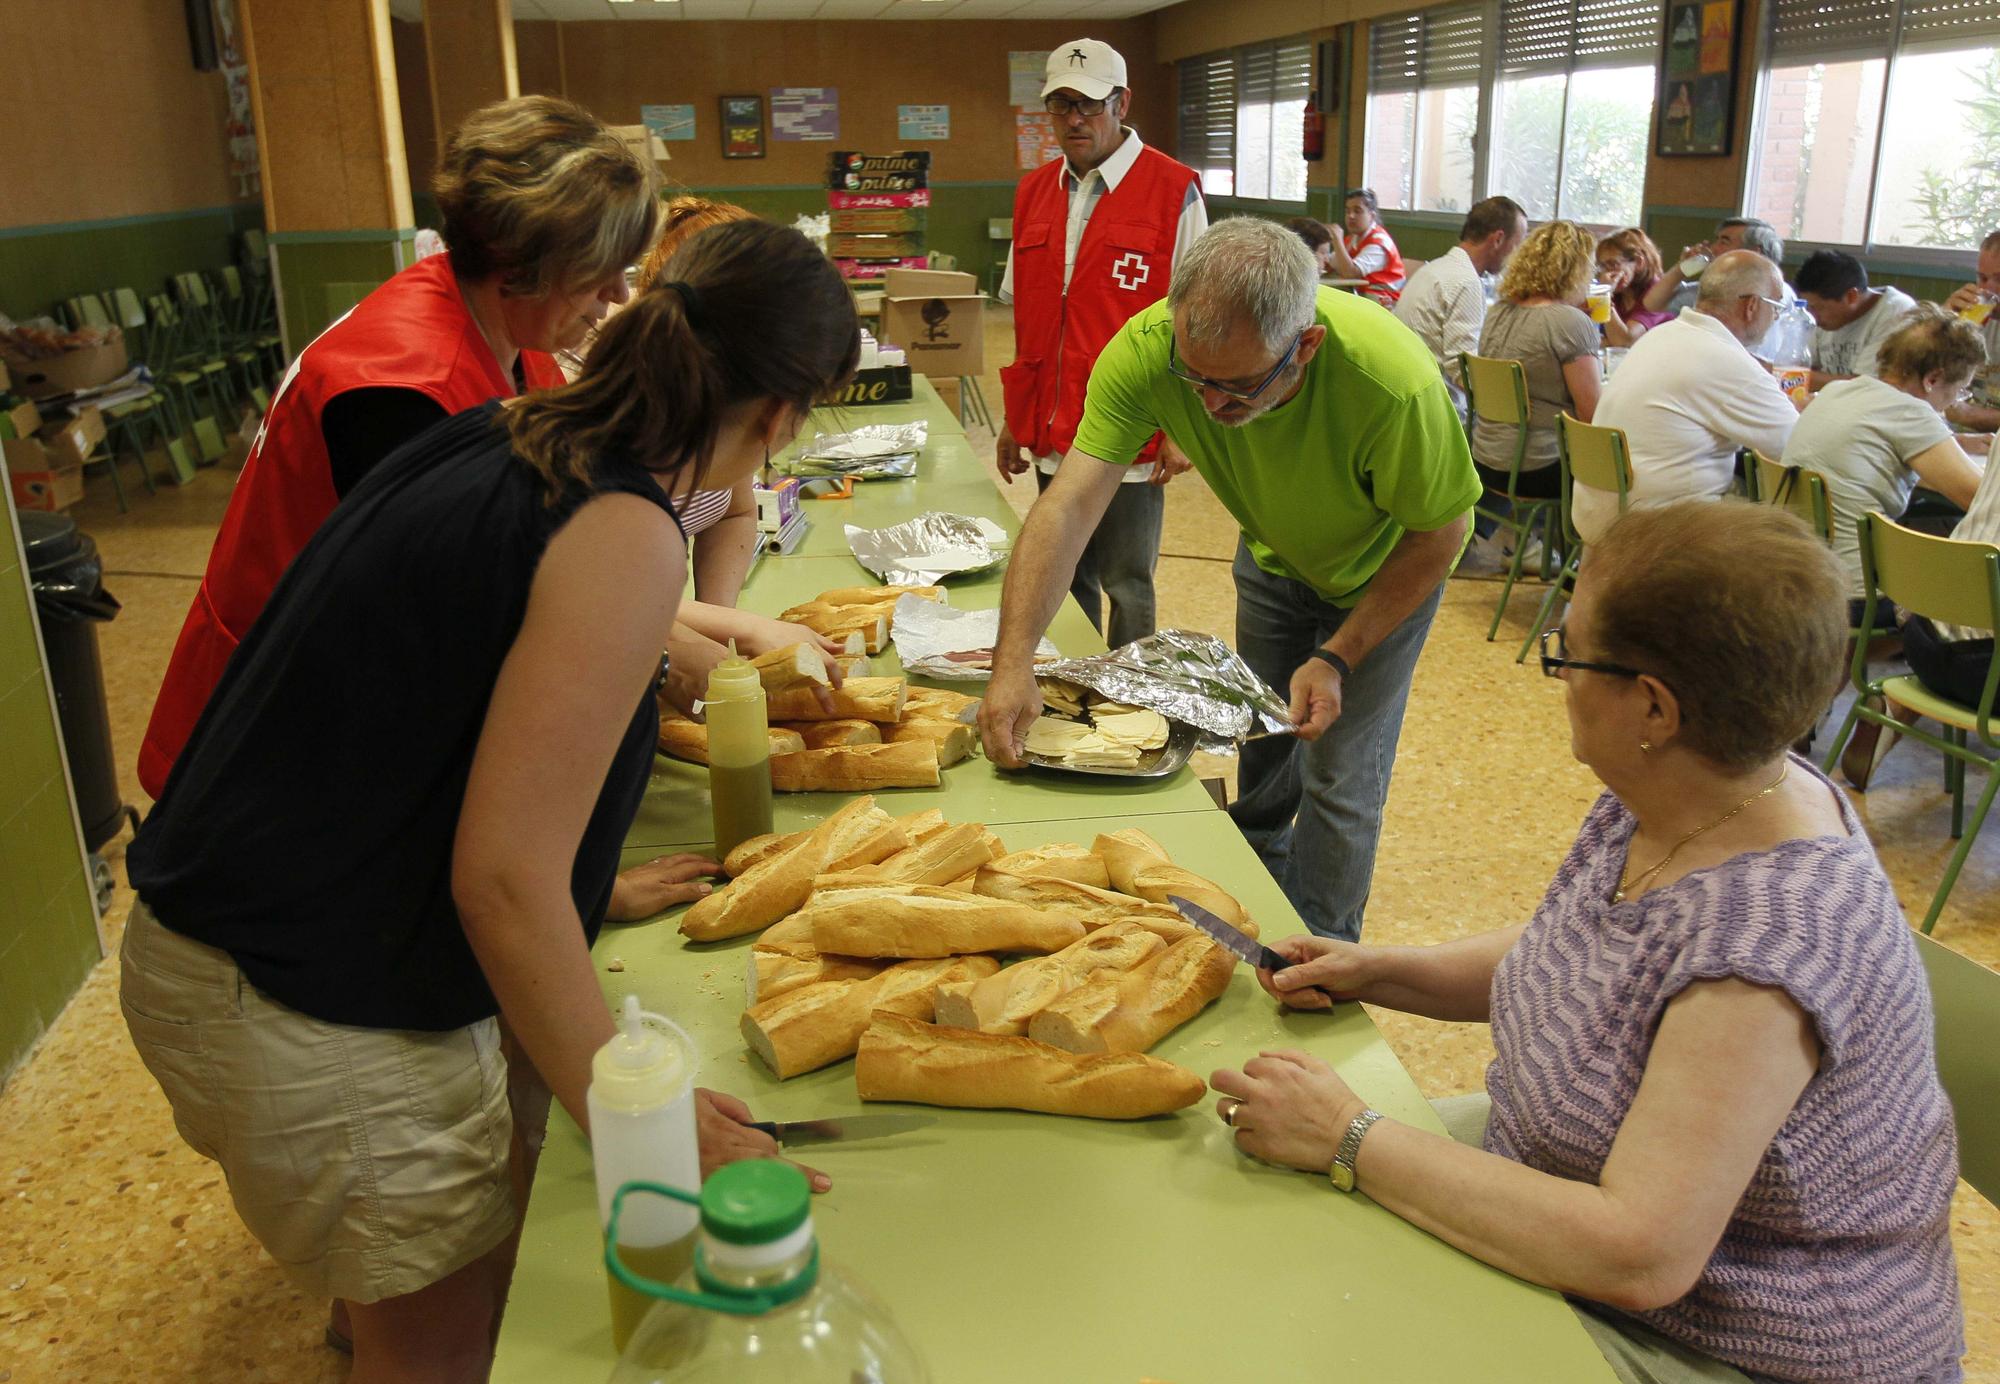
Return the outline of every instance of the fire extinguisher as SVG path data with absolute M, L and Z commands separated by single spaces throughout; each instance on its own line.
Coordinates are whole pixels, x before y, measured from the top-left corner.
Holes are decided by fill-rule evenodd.
M 1325 119 L 1317 104 L 1317 91 L 1310 94 L 1304 109 L 1302 138 L 1304 159 L 1308 161 L 1321 161 L 1324 155 L 1324 143 Z

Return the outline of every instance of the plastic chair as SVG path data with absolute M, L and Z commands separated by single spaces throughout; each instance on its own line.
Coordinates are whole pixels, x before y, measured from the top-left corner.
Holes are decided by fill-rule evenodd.
M 1745 448 L 1742 454 L 1746 460 L 1744 471 L 1746 479 L 1755 479 L 1749 498 L 1793 512 L 1810 526 L 1825 542 L 1832 543 L 1833 529 L 1830 498 L 1824 477 L 1819 472 L 1773 460 L 1754 449 Z
M 1573 588 L 1584 553 L 1584 543 L 1573 521 L 1573 488 L 1579 482 L 1616 495 L 1620 515 L 1626 511 L 1632 481 L 1629 442 L 1622 430 L 1582 423 L 1566 412 L 1558 418 L 1559 464 L 1561 468 L 1561 523 L 1565 538 L 1564 561 L 1552 580 L 1516 661 L 1522 662 L 1551 617 L 1557 602 Z
M 175 393 L 193 434 L 201 464 L 209 464 L 226 454 L 227 448 L 223 440 L 222 423 L 228 418 L 217 391 L 209 386 L 211 375 L 187 364 L 199 356 L 181 351 L 191 336 L 181 315 L 168 295 L 158 293 L 147 298 L 145 311 L 152 328 L 148 338 L 148 357 L 161 362 L 161 379 Z M 196 394 L 198 388 L 206 395 L 209 407 L 205 410 Z
M 193 318 L 205 332 L 207 348 L 213 358 L 222 361 L 226 368 L 225 377 L 232 393 L 232 403 L 239 399 L 248 401 L 261 412 L 263 405 L 257 403 L 261 370 L 257 352 L 234 334 L 229 325 L 228 309 L 220 295 L 201 272 L 187 271 L 175 276 L 176 287 Z
M 104 464 L 110 473 L 120 514 L 129 511 L 118 462 L 129 446 L 147 493 L 157 493 L 147 456 L 143 424 L 157 432 L 164 451 L 169 453 L 178 440 L 168 426 L 165 415 L 166 397 L 154 391 L 146 396 L 99 407 L 106 426 L 106 446 L 103 455 L 86 459 L 86 466 Z M 71 328 L 122 328 L 98 294 L 79 294 L 64 301 L 63 314 Z M 128 359 L 135 365 L 144 365 L 144 358 L 134 357 L 128 342 Z
M 1958 1136 L 1960 1175 L 1990 1201 L 2000 1196 L 2000 975 L 1920 933 L 1915 937 L 1918 953 L 1927 971 L 1934 1012 L 1937 1072 L 1953 1107 Z
M 1868 679 L 1867 646 L 1874 633 L 1878 597 L 1884 596 L 1917 617 L 1985 629 L 2000 629 L 2000 546 L 1933 537 L 1904 528 L 1877 512 L 1861 516 L 1858 526 L 1866 586 L 1862 632 L 1852 655 L 1851 678 L 1857 695 L 1824 763 L 1830 774 L 1861 719 L 1933 746 L 1946 756 L 1946 779 L 1953 798 L 1951 836 L 1959 841 L 1921 927 L 1930 933 L 2000 788 L 2000 754 L 1985 754 L 1967 743 L 1974 733 L 1989 750 L 2000 751 L 2000 732 L 1993 720 L 1996 690 L 2000 690 L 2000 650 L 1992 658 L 1977 706 L 1971 706 L 1937 695 L 1912 675 Z M 1969 764 L 1986 770 L 1986 783 L 1967 830 L 1964 813 L 1965 771 Z M 1941 724 L 1942 735 L 1891 717 L 1885 703 L 1894 703 Z M 1873 698 L 1885 702 L 1883 711 L 1868 704 Z
M 1483 494 L 1501 493 L 1509 504 L 1506 512 L 1478 503 L 1474 512 L 1514 534 L 1513 554 L 1487 638 L 1490 643 L 1496 636 L 1519 575 L 1529 539 L 1539 524 L 1543 537 L 1543 577 L 1547 580 L 1553 543 L 1557 500 L 1522 498 L 1517 493 L 1527 445 L 1530 410 L 1524 371 L 1519 361 L 1460 354 L 1460 366 L 1473 412 L 1486 422 L 1515 428 L 1516 440 L 1505 492 L 1487 491 Z
M 224 345 L 218 317 L 206 284 L 197 273 L 183 272 L 172 276 L 170 284 L 184 327 L 184 342 L 190 349 L 181 362 L 200 374 L 215 406 L 217 421 L 233 424 L 237 403 L 236 382 L 231 373 L 234 361 Z

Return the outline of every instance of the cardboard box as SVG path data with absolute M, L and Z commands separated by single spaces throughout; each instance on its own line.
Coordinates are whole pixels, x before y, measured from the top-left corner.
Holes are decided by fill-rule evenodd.
M 33 402 L 24 402 L 14 408 L 0 414 L 0 439 L 32 437 L 41 427 L 41 414 Z
M 931 205 L 931 193 L 926 187 L 902 192 L 882 193 L 853 193 L 829 190 L 828 201 L 830 211 L 848 211 L 894 209 L 925 209 Z
M 913 397 L 912 369 L 908 364 L 860 370 L 832 402 L 833 406 L 864 406 L 904 401 Z
M 961 389 L 959 379 L 955 376 L 940 376 L 932 381 L 932 386 L 945 408 L 955 416 L 959 416 L 961 412 Z
M 867 282 L 878 285 L 890 271 L 902 269 L 922 269 L 928 262 L 922 255 L 897 259 L 873 259 L 835 258 L 834 263 L 842 278 L 850 282 Z
M 20 444 L 18 439 L 0 444 L 8 449 L 7 465 L 14 502 L 17 509 L 53 511 L 65 509 L 82 498 L 84 491 L 83 469 L 81 465 L 66 465 L 50 470 L 27 470 L 16 468 L 12 449 Z
M 105 422 L 99 409 L 87 408 L 76 417 L 52 423 L 29 435 L 0 440 L 0 454 L 4 454 L 16 505 L 23 509 L 60 510 L 78 501 L 84 493 L 84 463 L 105 436 Z
M 100 345 L 75 349 L 53 357 L 30 359 L 0 349 L 0 354 L 15 380 L 15 389 L 31 398 L 38 399 L 76 392 L 115 380 L 127 371 L 126 346 L 120 333 Z
M 643 124 L 609 127 L 612 133 L 645 164 L 660 165 L 669 163 L 671 156 L 664 142 Z
M 924 237 L 921 233 L 901 234 L 859 234 L 835 232 L 829 236 L 828 253 L 838 259 L 869 259 L 900 260 L 922 256 L 924 252 Z
M 928 151 L 897 151 L 889 154 L 873 155 L 858 151 L 834 151 L 829 158 L 827 187 L 832 192 L 863 193 L 902 193 L 927 189 L 931 156 Z
M 921 237 L 926 230 L 927 212 L 923 209 L 890 209 L 829 210 L 829 230 L 834 235 L 868 235 L 913 234 Z
M 105 440 L 107 433 L 105 418 L 101 410 L 92 406 L 84 408 L 72 417 L 45 425 L 35 437 L 61 462 L 72 462 L 79 465 L 90 459 L 97 446 Z
M 886 276 L 879 335 L 886 343 L 903 348 L 911 366 L 928 376 L 953 377 L 981 374 L 983 370 L 984 318 L 985 296 L 977 291 L 974 275 L 954 271 L 894 270 Z

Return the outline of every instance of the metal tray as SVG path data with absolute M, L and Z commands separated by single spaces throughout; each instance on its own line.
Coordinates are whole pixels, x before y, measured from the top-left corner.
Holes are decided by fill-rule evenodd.
M 1161 779 L 1172 775 L 1187 763 L 1198 742 L 1199 732 L 1194 726 L 1179 721 L 1169 721 L 1170 728 L 1167 743 L 1159 749 L 1142 753 L 1138 764 L 1131 768 L 1076 766 L 1058 760 L 1032 754 L 1023 754 L 1028 767 L 1051 774 L 1074 775 L 1127 780 Z

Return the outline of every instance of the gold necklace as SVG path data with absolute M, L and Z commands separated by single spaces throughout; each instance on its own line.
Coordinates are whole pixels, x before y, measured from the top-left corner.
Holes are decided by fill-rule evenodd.
M 1681 848 L 1695 838 L 1722 825 L 1759 800 L 1774 792 L 1784 783 L 1789 772 L 1789 759 L 1773 782 L 1744 800 L 1715 821 L 1694 830 L 1681 837 L 1656 864 L 1635 877 L 1621 879 L 1611 901 L 1615 903 L 1622 903 L 1631 889 L 1646 882 L 1663 870 Z

